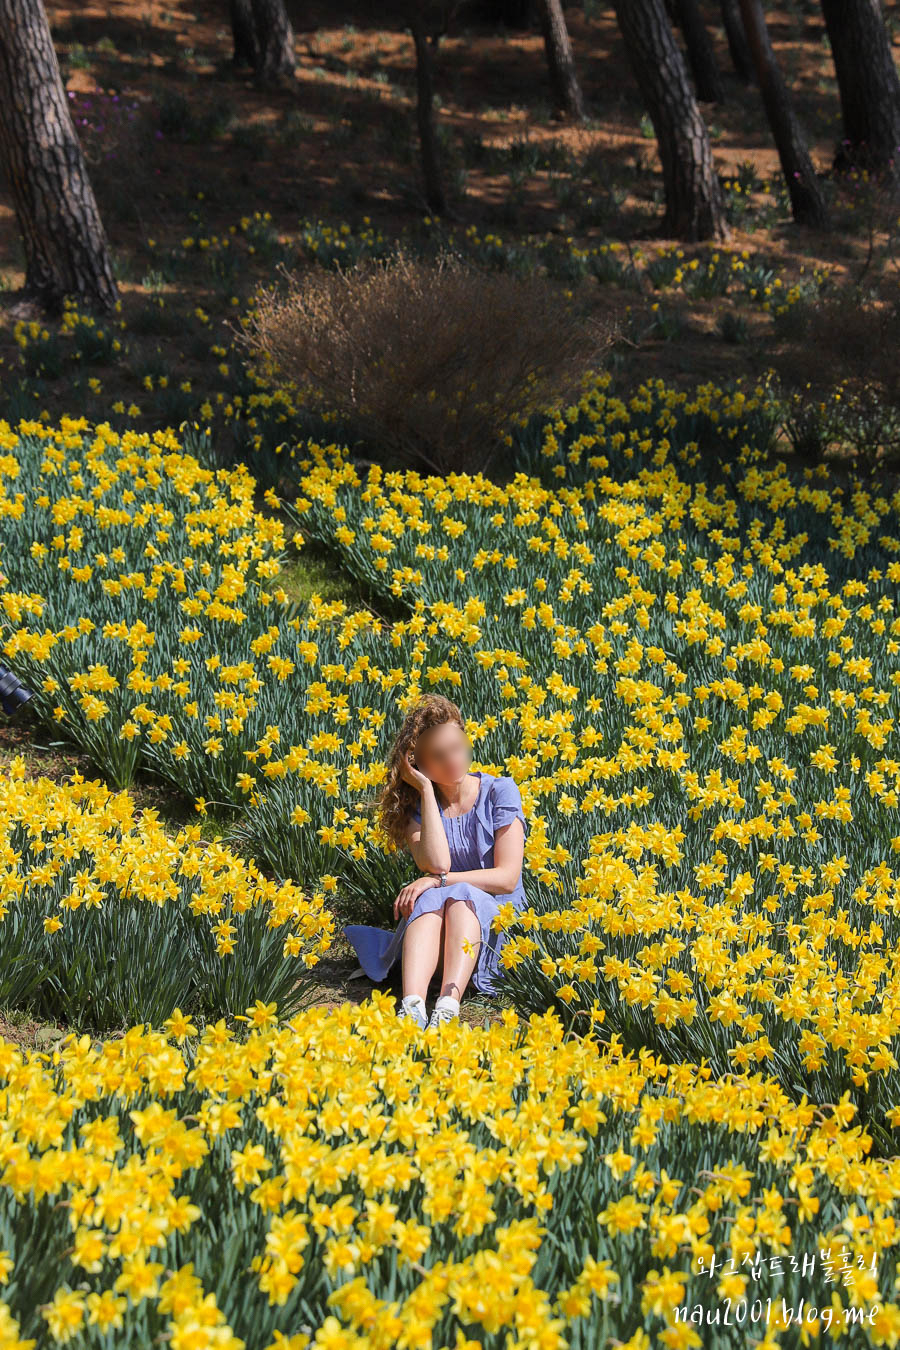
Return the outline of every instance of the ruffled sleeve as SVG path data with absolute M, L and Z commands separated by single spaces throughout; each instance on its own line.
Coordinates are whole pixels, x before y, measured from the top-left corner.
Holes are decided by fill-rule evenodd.
M 494 780 L 491 801 L 492 824 L 494 832 L 517 817 L 522 821 L 526 837 L 528 830 L 528 823 L 524 814 L 519 786 L 511 776 L 500 776 Z

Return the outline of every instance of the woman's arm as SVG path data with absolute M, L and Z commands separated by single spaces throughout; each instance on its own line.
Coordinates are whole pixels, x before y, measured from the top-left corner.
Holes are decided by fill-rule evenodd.
M 517 817 L 495 832 L 494 847 L 495 865 L 491 868 L 447 872 L 447 884 L 454 882 L 467 882 L 495 895 L 507 894 L 515 889 L 520 879 L 524 856 L 524 829 Z
M 476 886 L 493 895 L 506 894 L 515 888 L 516 880 L 509 884 L 509 875 L 502 868 L 488 868 L 446 873 L 446 882 L 448 886 L 454 882 L 465 882 Z
M 409 849 L 420 871 L 433 874 L 449 871 L 451 859 L 449 845 L 431 780 L 426 780 L 420 790 L 420 820 L 411 822 L 407 829 L 407 841 Z

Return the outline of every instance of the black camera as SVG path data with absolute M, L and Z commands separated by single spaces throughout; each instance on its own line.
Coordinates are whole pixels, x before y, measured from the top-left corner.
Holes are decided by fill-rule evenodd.
M 34 696 L 32 691 L 23 686 L 14 673 L 0 665 L 0 702 L 6 715 L 13 715 L 20 707 Z

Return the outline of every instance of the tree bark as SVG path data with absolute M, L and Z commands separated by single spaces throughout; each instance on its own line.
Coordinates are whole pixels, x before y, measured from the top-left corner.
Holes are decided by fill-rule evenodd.
M 285 8 L 284 0 L 251 0 L 251 5 L 258 51 L 257 61 L 255 66 L 256 82 L 262 86 L 275 84 L 286 78 L 292 78 L 295 71 L 294 33 Z
M 0 0 L 0 162 L 7 178 L 24 245 L 26 268 L 23 302 L 35 302 L 50 313 L 60 313 L 64 297 L 72 294 L 89 306 L 106 312 L 119 298 L 107 240 L 72 117 L 42 0 Z
M 259 55 L 251 0 L 229 0 L 229 9 L 233 41 L 233 53 L 232 62 L 235 67 L 245 66 L 255 69 L 259 60 Z
M 670 8 L 675 19 L 682 31 L 698 99 L 706 102 L 725 103 L 724 88 L 709 35 L 696 0 L 672 0 Z
M 793 217 L 797 222 L 821 229 L 828 228 L 828 212 L 789 93 L 773 50 L 760 0 L 739 0 L 742 18 L 759 85 L 791 201 Z
M 733 68 L 736 75 L 745 82 L 749 83 L 754 78 L 754 69 L 748 46 L 740 11 L 738 0 L 721 0 L 721 12 Z
M 631 67 L 656 132 L 665 185 L 666 211 L 662 227 L 664 234 L 688 241 L 707 239 L 725 240 L 730 237 L 721 186 L 714 167 L 709 137 L 690 84 L 687 69 L 666 14 L 663 0 L 614 0 L 615 9 Z
M 900 176 L 900 81 L 894 61 L 880 0 L 821 0 L 839 88 L 845 141 L 836 153 L 835 168 L 842 169 L 855 165 L 876 172 L 887 170 L 894 176 Z
M 583 98 L 576 71 L 570 38 L 560 0 L 540 0 L 539 16 L 547 59 L 554 104 L 557 114 L 579 122 L 584 121 L 585 113 Z
M 446 210 L 446 200 L 443 187 L 433 108 L 433 64 L 424 21 L 418 4 L 412 3 L 409 20 L 416 52 L 417 118 L 426 200 L 429 209 L 439 215 Z

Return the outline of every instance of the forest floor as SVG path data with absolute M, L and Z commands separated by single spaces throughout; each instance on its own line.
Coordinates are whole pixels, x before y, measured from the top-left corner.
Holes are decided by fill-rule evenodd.
M 115 262 L 131 356 L 104 372 L 101 388 L 59 377 L 30 390 L 54 420 L 65 411 L 100 420 L 116 400 L 132 401 L 155 357 L 198 391 L 221 385 L 218 352 L 257 286 L 272 282 L 270 253 L 264 245 L 241 253 L 240 267 L 222 279 L 195 265 L 164 281 L 157 260 L 192 235 L 222 238 L 259 212 L 269 236 L 288 248 L 302 236 L 304 221 L 380 231 L 389 239 L 419 227 L 424 214 L 415 121 L 414 56 L 410 35 L 388 29 L 372 3 L 288 5 L 296 33 L 297 77 L 282 89 L 257 91 L 248 72 L 233 68 L 227 10 L 216 0 L 46 0 L 52 33 Z M 645 254 L 675 242 L 659 237 L 663 190 L 655 139 L 627 65 L 611 6 L 567 7 L 567 18 L 590 119 L 579 127 L 552 118 L 540 35 L 471 25 L 453 29 L 436 51 L 436 112 L 454 223 L 508 244 L 539 239 L 572 240 L 584 248 L 614 238 Z M 702 105 L 720 174 L 753 182 L 749 192 L 735 195 L 730 250 L 752 250 L 788 285 L 824 268 L 835 284 L 862 277 L 897 284 L 893 254 L 897 212 L 864 190 L 842 193 L 831 232 L 795 226 L 785 205 L 777 156 L 757 89 L 733 75 L 722 31 L 712 29 L 727 102 Z M 623 380 L 659 377 L 680 386 L 756 375 L 778 346 L 767 313 L 751 310 L 738 337 L 719 331 L 724 300 L 668 293 L 665 306 L 678 320 L 673 332 L 651 332 L 625 356 Z M 818 170 L 826 176 L 840 137 L 840 105 L 819 5 L 796 2 L 766 10 L 773 42 Z M 24 256 L 10 200 L 0 202 L 0 369 L 12 377 L 19 356 L 8 310 L 24 276 Z M 606 285 L 596 287 L 595 304 L 615 319 L 652 309 L 659 295 Z M 167 316 L 154 324 L 147 316 L 148 298 L 166 299 Z M 154 424 L 159 409 L 141 397 L 137 426 Z M 687 260 L 707 246 L 683 245 Z

